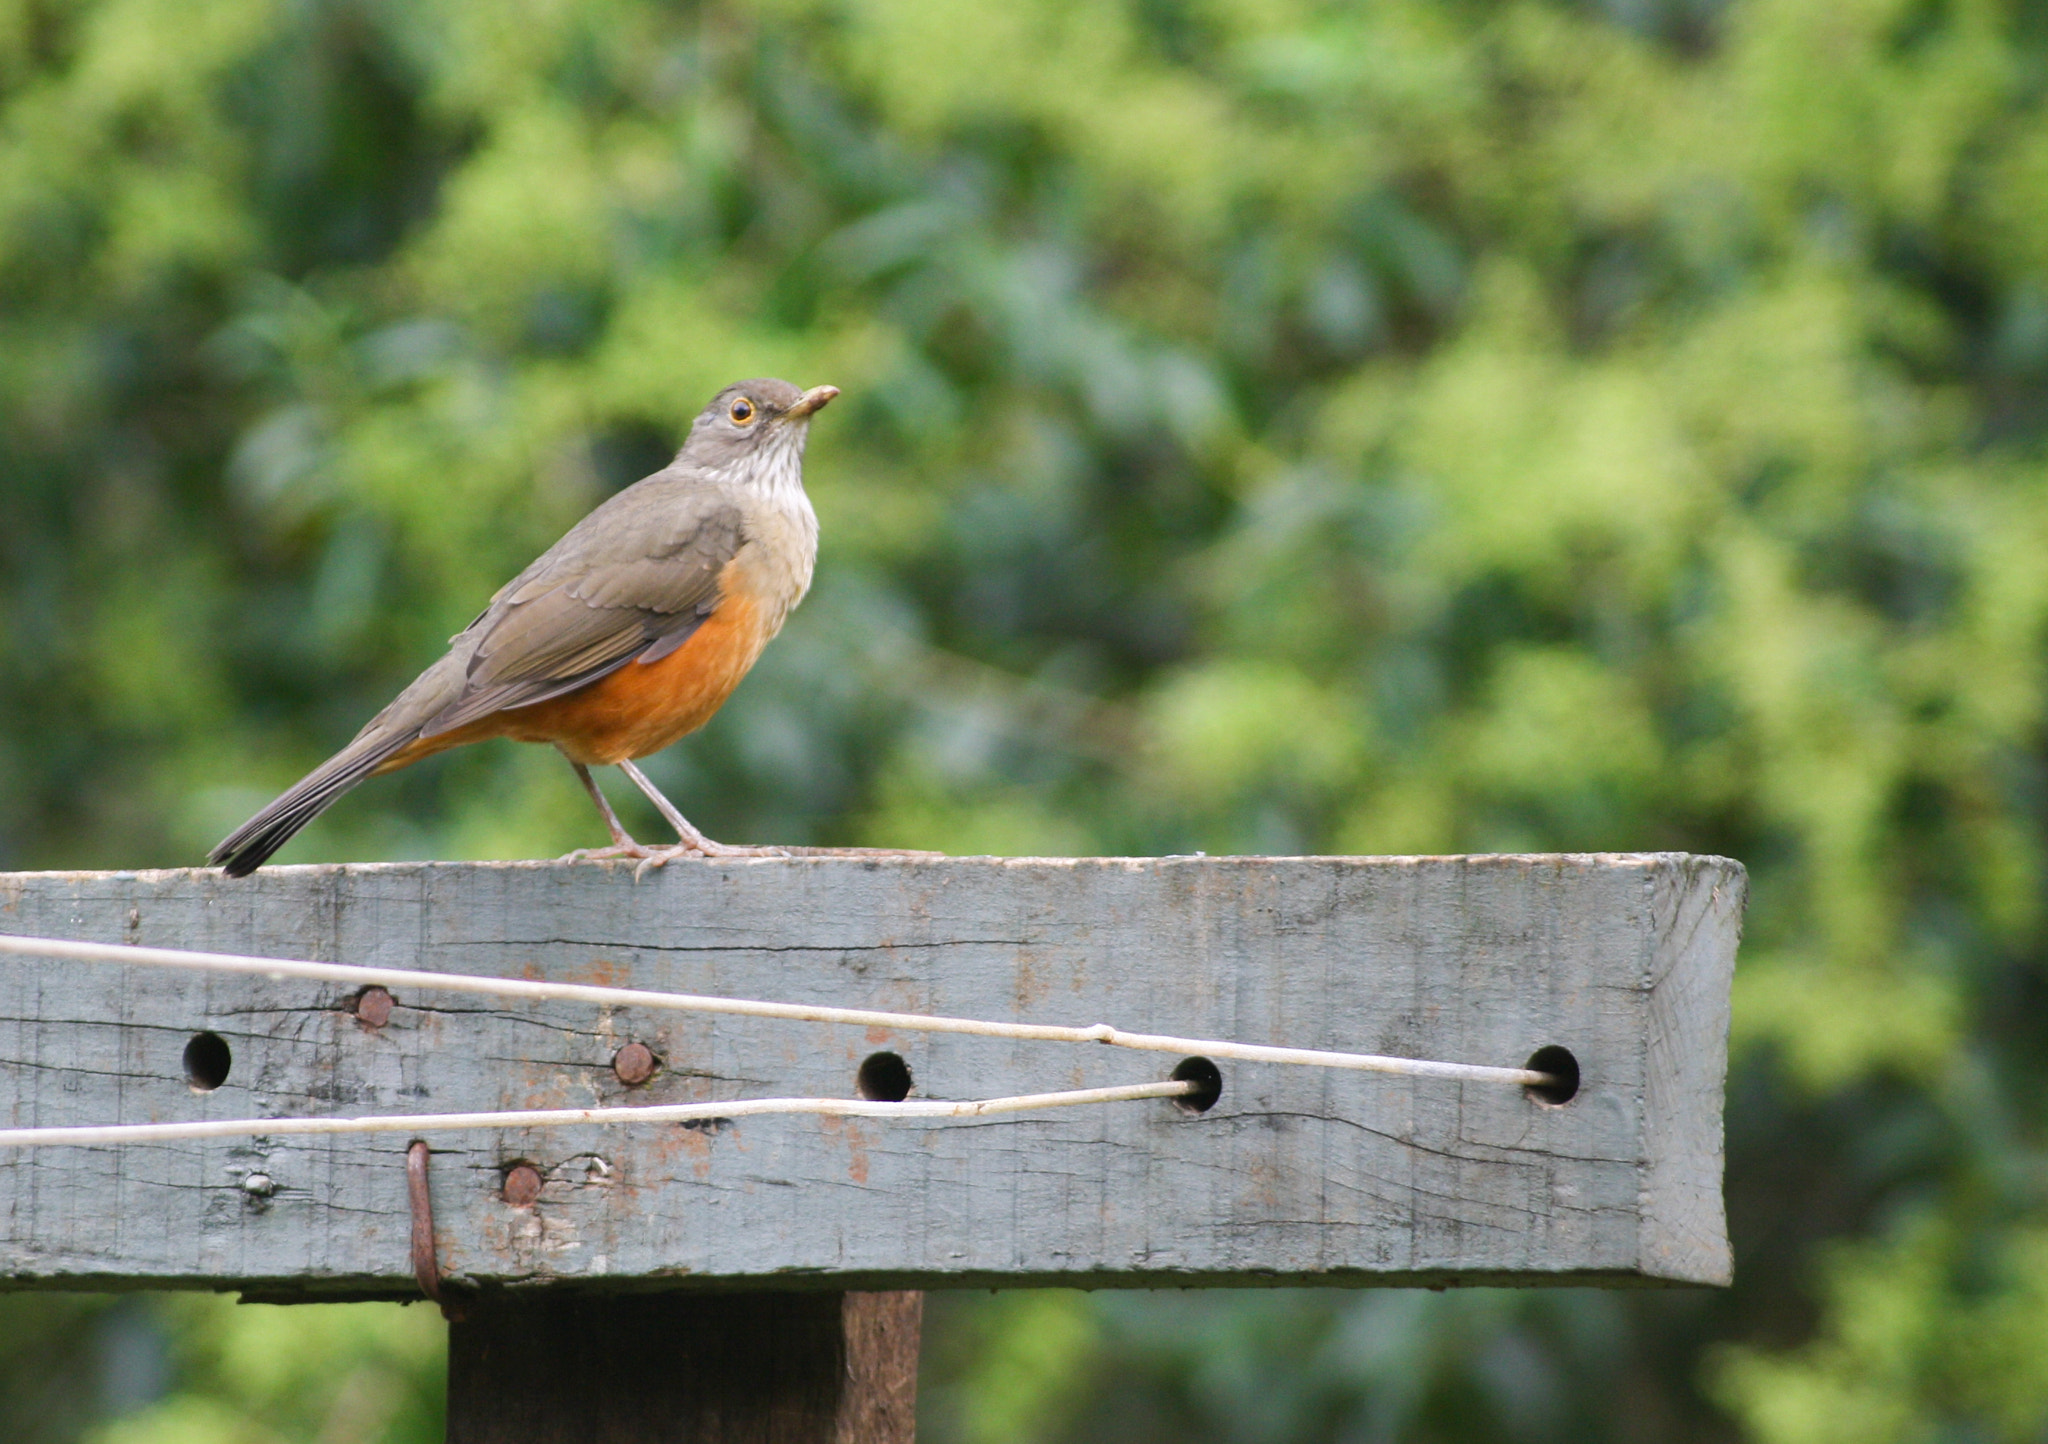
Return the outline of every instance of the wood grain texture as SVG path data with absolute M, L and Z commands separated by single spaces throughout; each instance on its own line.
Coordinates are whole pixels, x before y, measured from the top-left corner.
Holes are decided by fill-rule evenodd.
M 548 1290 L 535 1297 L 509 1297 L 475 1309 L 450 1327 L 448 1444 L 794 1444 L 913 1444 L 920 1293 L 760 1292 L 716 1295 L 673 1292 L 622 1296 Z
M 899 1289 L 947 1286 L 1726 1282 L 1731 1265 L 1719 1189 L 1728 992 L 1746 885 L 1739 864 L 1678 854 L 1448 858 L 792 859 L 676 862 L 636 884 L 627 864 L 421 864 L 275 868 L 239 881 L 208 872 L 0 875 L 0 931 L 992 1018 L 1126 1027 L 1204 1037 L 1518 1066 L 1543 1044 L 1571 1048 L 1584 1079 L 1570 1104 L 1545 1107 L 1511 1088 L 1226 1061 L 1221 1103 L 1199 1118 L 1153 1102 L 945 1123 L 760 1117 L 725 1124 L 430 1135 L 441 1260 L 457 1286 Z M 0 1116 L 10 1126 L 849 1095 L 862 1058 L 886 1048 L 909 1060 L 920 1097 L 964 1098 L 1162 1079 L 1174 1058 L 1115 1049 L 400 992 L 382 1028 L 357 1020 L 348 991 L 329 985 L 0 958 Z M 409 1296 L 403 1134 L 43 1150 L 0 1169 L 0 1287 L 237 1287 L 263 1297 Z M 202 1029 L 224 1038 L 234 1059 L 224 1086 L 189 1091 L 180 1055 Z M 651 1082 L 627 1089 L 609 1063 L 636 1039 L 661 1063 Z M 500 1181 L 519 1162 L 539 1171 L 538 1200 L 512 1207 Z

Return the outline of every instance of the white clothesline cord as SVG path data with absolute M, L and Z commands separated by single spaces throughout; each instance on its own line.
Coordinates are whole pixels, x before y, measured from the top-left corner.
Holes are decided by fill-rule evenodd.
M 823 1098 L 773 1098 L 685 1104 L 336 1118 L 310 1117 L 193 1121 L 149 1124 L 36 1127 L 0 1130 L 0 1148 L 169 1142 L 178 1140 L 397 1132 L 409 1133 L 615 1123 L 680 1123 L 773 1114 L 798 1114 L 882 1118 L 964 1118 L 1100 1103 L 1179 1097 L 1200 1091 L 1199 1082 L 1182 1080 L 963 1101 L 920 1100 L 893 1102 Z
M 224 954 L 0 934 L 0 954 L 133 964 L 207 972 L 250 974 L 374 986 L 446 990 L 533 1001 L 573 1001 L 605 1006 L 626 1006 L 1038 1041 L 1103 1044 L 1139 1050 L 1532 1087 L 1553 1086 L 1558 1080 L 1539 1070 L 1242 1043 L 1130 1032 L 1102 1023 L 1086 1027 L 1003 1022 L 858 1009 L 743 1000 L 587 984 L 566 983 Z

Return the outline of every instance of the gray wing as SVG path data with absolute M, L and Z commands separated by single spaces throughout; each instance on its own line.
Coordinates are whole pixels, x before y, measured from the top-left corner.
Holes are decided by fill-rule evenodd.
M 708 490 L 677 497 L 669 487 L 635 497 L 635 487 L 594 512 L 497 595 L 475 623 L 456 639 L 457 649 L 470 646 L 463 692 L 421 729 L 423 738 L 448 731 L 494 712 L 539 703 L 585 685 L 637 658 L 653 662 L 683 644 L 719 605 L 719 575 L 744 541 L 741 510 L 722 492 Z

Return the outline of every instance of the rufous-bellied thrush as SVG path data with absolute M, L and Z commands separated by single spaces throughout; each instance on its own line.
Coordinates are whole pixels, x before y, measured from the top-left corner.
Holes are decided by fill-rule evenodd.
M 831 385 L 802 390 L 782 380 L 757 379 L 728 386 L 697 416 L 684 446 L 670 465 L 607 499 L 502 589 L 437 660 L 340 750 L 215 847 L 209 858 L 232 876 L 247 876 L 343 793 L 364 780 L 459 745 L 495 737 L 554 744 L 568 760 L 605 819 L 613 846 L 576 856 L 624 856 L 657 867 L 672 857 L 750 855 L 782 850 L 725 846 L 702 836 L 632 763 L 704 725 L 737 686 L 811 585 L 818 523 L 802 485 L 801 466 L 810 417 L 840 393 Z M 682 839 L 671 847 L 647 847 L 628 836 L 588 770 L 598 764 L 617 764 L 650 799 Z

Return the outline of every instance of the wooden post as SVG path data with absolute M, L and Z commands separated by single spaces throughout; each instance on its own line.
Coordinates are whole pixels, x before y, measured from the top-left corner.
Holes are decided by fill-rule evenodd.
M 1478 858 L 792 859 L 677 862 L 637 883 L 628 864 L 425 864 L 271 868 L 243 881 L 199 871 L 0 875 L 0 932 L 996 1020 L 1115 1026 L 1173 1036 L 1573 1071 L 1570 1091 L 1224 1060 L 1220 1099 L 1199 1114 L 1157 1099 L 952 1121 L 758 1116 L 429 1134 L 433 1252 L 423 1269 L 469 1312 L 452 1334 L 451 1439 L 480 1441 L 896 1441 L 910 1438 L 918 1296 L 932 1287 L 1726 1283 L 1732 1268 L 1719 1188 L 1728 995 L 1746 880 L 1734 862 L 1663 854 Z M 916 1098 L 968 1099 L 1159 1081 L 1183 1060 L 1114 1048 L 552 1001 L 0 957 L 0 1120 L 9 1126 L 534 1109 L 852 1095 L 865 1069 L 914 1081 Z M 0 1167 L 0 1287 L 235 1289 L 271 1301 L 415 1296 L 405 1134 L 271 1136 L 31 1151 Z
M 913 1444 L 921 1293 L 879 1293 L 796 1292 L 617 1294 L 572 1293 L 503 1300 L 473 1310 L 450 1327 L 449 1444 L 859 1444 Z

